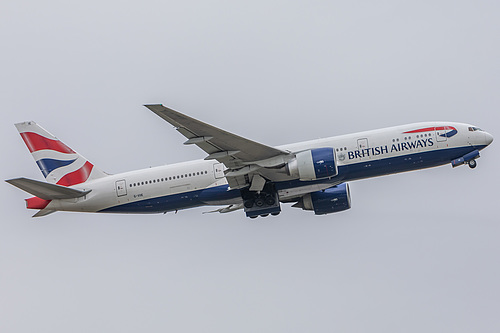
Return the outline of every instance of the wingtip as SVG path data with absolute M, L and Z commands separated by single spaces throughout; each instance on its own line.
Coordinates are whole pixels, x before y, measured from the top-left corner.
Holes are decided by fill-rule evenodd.
M 151 111 L 155 113 L 161 112 L 165 110 L 167 108 L 162 104 L 145 104 L 144 106 Z

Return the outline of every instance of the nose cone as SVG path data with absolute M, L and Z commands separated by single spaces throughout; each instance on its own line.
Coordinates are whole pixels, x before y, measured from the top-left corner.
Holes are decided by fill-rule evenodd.
M 493 141 L 493 136 L 490 134 L 486 132 L 484 132 L 485 140 L 485 144 L 486 146 L 490 145 Z

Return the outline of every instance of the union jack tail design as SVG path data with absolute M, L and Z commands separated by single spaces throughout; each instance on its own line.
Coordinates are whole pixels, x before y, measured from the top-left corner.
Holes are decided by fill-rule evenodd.
M 93 164 L 66 145 L 33 121 L 19 123 L 15 125 L 45 178 L 49 182 L 64 186 L 70 186 L 80 184 L 90 180 L 100 178 L 106 176 L 104 172 L 95 167 Z

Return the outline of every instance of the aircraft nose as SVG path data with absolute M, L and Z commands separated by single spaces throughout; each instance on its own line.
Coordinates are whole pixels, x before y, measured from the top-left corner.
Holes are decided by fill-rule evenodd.
M 493 136 L 490 134 L 486 132 L 484 133 L 485 139 L 485 144 L 486 146 L 490 145 L 493 141 Z

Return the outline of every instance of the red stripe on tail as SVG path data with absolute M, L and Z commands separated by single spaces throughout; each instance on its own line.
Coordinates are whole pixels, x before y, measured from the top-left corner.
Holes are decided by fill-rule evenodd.
M 78 184 L 83 183 L 88 179 L 91 173 L 93 166 L 90 162 L 87 161 L 81 168 L 73 172 L 67 174 L 60 179 L 57 183 L 59 185 L 66 186 L 70 186 Z
M 52 150 L 57 151 L 63 153 L 75 153 L 74 151 L 59 140 L 53 140 L 32 132 L 24 132 L 20 134 L 29 150 L 31 153 L 42 150 Z

